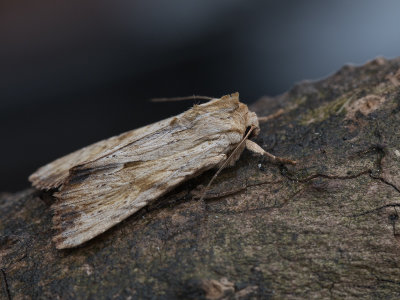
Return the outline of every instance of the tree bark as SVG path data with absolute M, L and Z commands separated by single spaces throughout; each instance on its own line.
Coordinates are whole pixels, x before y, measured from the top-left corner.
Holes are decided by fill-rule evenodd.
M 400 59 L 388 60 L 379 58 L 360 67 L 346 66 L 329 78 L 316 82 L 303 82 L 279 97 L 261 99 L 251 107 L 260 117 L 280 112 L 261 125 L 261 132 L 256 141 L 272 154 L 297 160 L 296 167 L 272 164 L 265 159 L 245 151 L 236 166 L 223 171 L 211 187 L 204 202 L 197 200 L 201 185 L 205 186 L 215 171 L 209 172 L 185 184 L 115 227 L 81 247 L 64 251 L 56 250 L 52 242 L 51 215 L 48 205 L 39 198 L 44 196 L 32 189 L 13 194 L 0 194 L 0 298 L 9 299 L 175 299 L 224 299 L 373 298 L 398 299 L 400 295 L 400 171 Z

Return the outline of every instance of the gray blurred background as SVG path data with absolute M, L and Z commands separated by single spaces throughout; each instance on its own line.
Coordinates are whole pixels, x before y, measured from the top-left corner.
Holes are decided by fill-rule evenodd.
M 26 1 L 3 0 L 0 4 L 0 116 L 1 146 L 0 191 L 15 191 L 29 186 L 27 176 L 40 166 L 60 156 L 93 142 L 176 114 L 189 107 L 192 103 L 170 103 L 156 104 L 148 102 L 149 98 L 197 94 L 213 96 L 239 91 L 244 102 L 250 103 L 265 95 L 276 95 L 289 89 L 295 82 L 305 79 L 317 79 L 331 74 L 347 63 L 361 64 L 377 56 L 394 57 L 400 55 L 400 1 L 393 0 L 313 1 L 189 0 L 122 0 L 106 1 L 102 0 L 58 1 L 48 0 Z

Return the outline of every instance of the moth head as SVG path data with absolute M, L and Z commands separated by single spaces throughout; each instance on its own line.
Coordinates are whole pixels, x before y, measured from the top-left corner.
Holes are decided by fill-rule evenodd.
M 256 113 L 249 111 L 248 110 L 246 121 L 246 128 L 251 129 L 249 128 L 253 128 L 253 130 L 251 134 L 250 133 L 250 137 L 254 137 L 258 135 L 260 132 L 259 122 Z
M 239 97 L 239 93 L 237 92 L 230 95 L 228 95 L 221 97 L 222 101 L 226 102 L 230 101 L 235 107 L 237 104 L 237 109 L 240 113 L 242 117 L 242 121 L 244 116 L 244 118 L 246 130 L 246 134 L 252 127 L 252 131 L 249 137 L 254 137 L 258 135 L 260 131 L 259 122 L 256 113 L 249 111 L 249 110 L 246 104 L 240 102 Z
M 251 128 L 252 131 L 249 137 L 254 137 L 258 135 L 260 131 L 259 122 L 256 113 L 249 111 L 247 105 L 239 101 L 239 93 L 236 92 L 232 94 L 223 96 L 220 99 L 216 99 L 207 103 L 201 106 L 208 107 L 212 106 L 216 108 L 218 112 L 227 108 L 232 110 L 236 116 L 238 124 L 240 124 L 240 128 L 244 128 L 241 126 L 245 125 L 245 129 L 244 135 L 246 135 Z M 194 110 L 198 111 L 198 107 Z

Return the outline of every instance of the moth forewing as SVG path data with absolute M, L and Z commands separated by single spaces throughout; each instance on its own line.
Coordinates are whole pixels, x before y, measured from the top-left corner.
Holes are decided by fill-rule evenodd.
M 256 113 L 249 112 L 247 106 L 239 101 L 239 94 L 235 93 L 194 107 L 179 115 L 120 135 L 94 144 L 57 160 L 41 168 L 29 177 L 36 187 L 45 189 L 60 188 L 55 195 L 57 201 L 51 206 L 54 213 L 53 222 L 57 234 L 53 239 L 59 249 L 77 246 L 100 234 L 131 215 L 150 202 L 155 200 L 181 183 L 212 168 L 223 165 L 230 153 L 239 145 L 246 133 L 246 128 L 253 127 L 253 134 L 258 134 L 259 128 Z M 229 163 L 231 165 L 238 159 L 244 147 L 241 146 Z
M 89 162 L 97 159 L 112 152 L 116 149 L 120 149 L 126 145 L 144 137 L 149 132 L 153 132 L 168 125 L 173 118 L 170 118 L 138 129 L 129 131 L 105 140 L 103 140 L 73 152 L 54 161 L 40 168 L 34 173 L 30 175 L 29 180 L 36 188 L 46 190 L 57 188 L 65 182 L 70 174 L 70 170 L 86 162 Z

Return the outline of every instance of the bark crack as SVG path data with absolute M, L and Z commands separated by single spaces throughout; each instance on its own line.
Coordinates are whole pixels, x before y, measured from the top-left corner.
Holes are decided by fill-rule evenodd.
M 386 178 L 380 177 L 376 177 L 371 174 L 370 175 L 371 178 L 379 180 L 385 184 L 390 186 L 394 189 L 399 193 L 400 193 L 400 188 L 399 188 L 394 184 L 385 179 Z
M 10 294 L 9 287 L 6 275 L 5 270 L 1 268 L 0 270 L 2 275 L 2 279 L 4 287 L 4 292 L 7 296 L 7 299 L 10 300 L 11 300 L 11 296 Z
M 223 197 L 229 196 L 241 193 L 241 192 L 246 190 L 251 187 L 260 186 L 267 184 L 278 184 L 283 182 L 283 180 L 279 180 L 277 181 L 265 181 L 249 184 L 245 184 L 236 189 L 231 190 L 224 192 L 213 194 L 212 195 L 210 191 L 209 194 L 203 199 L 207 200 L 211 200 L 216 199 Z
M 400 203 L 389 203 L 391 204 L 386 204 L 375 208 L 370 210 L 365 211 L 357 214 L 350 215 L 350 217 L 358 217 L 370 214 L 376 212 L 385 208 L 394 207 L 400 207 Z
M 304 188 L 295 192 L 286 199 L 283 200 L 281 204 L 279 204 L 275 201 L 273 205 L 265 207 L 254 208 L 250 209 L 235 211 L 214 210 L 211 210 L 207 208 L 207 212 L 216 214 L 225 215 L 235 215 L 239 214 L 255 212 L 266 211 L 278 208 L 282 208 L 291 200 L 305 190 L 304 189 Z
M 381 173 L 382 169 L 382 161 L 386 154 L 385 150 L 385 146 L 379 145 L 373 145 L 367 150 L 359 152 L 364 154 L 375 150 L 378 153 L 378 157 L 376 162 L 377 168 L 376 170 L 370 168 L 362 171 L 355 174 L 343 176 L 318 173 L 314 174 L 302 179 L 296 178 L 296 176 L 290 173 L 284 165 L 280 165 L 281 176 L 295 183 L 307 183 L 316 178 L 324 178 L 334 180 L 345 180 L 354 179 L 368 174 L 373 180 L 378 180 L 396 190 L 400 195 L 400 188 L 395 185 L 384 178 L 380 176 L 375 176 L 373 172 Z M 237 189 L 208 196 L 207 200 L 219 198 L 238 194 L 254 186 L 261 186 L 267 184 L 278 184 L 283 182 L 283 180 L 279 180 L 277 181 L 267 181 L 250 184 L 245 184 Z M 223 214 L 236 214 L 266 210 L 283 207 L 283 205 L 279 206 L 275 203 L 273 206 L 232 212 L 214 211 L 207 210 L 212 213 Z M 357 217 L 375 212 L 387 207 L 395 207 L 400 206 L 400 202 L 399 204 L 394 203 L 381 206 L 371 210 L 357 214 L 351 215 L 351 217 Z M 305 189 L 300 189 L 283 202 L 286 203 Z M 396 235 L 395 230 L 394 222 L 393 220 L 394 235 Z

